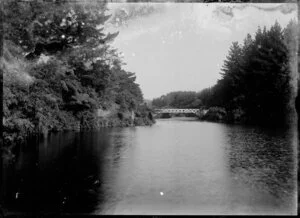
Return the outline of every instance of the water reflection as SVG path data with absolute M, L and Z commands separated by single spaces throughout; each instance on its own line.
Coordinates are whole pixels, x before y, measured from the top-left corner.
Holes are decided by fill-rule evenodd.
M 41 211 L 54 211 L 63 212 L 67 211 L 82 212 L 92 211 L 97 203 L 97 191 L 100 184 L 100 178 L 97 173 L 99 171 L 92 152 L 87 152 L 84 146 L 88 144 L 83 143 L 84 138 L 82 133 L 70 133 L 66 135 L 53 135 L 47 142 L 52 148 L 40 149 L 38 183 L 38 194 L 39 198 L 37 202 Z M 62 140 L 66 140 L 63 144 Z M 44 146 L 42 143 L 40 147 Z
M 16 162 L 12 164 L 7 164 L 5 169 L 6 201 L 6 207 L 13 211 L 26 211 L 38 213 L 81 213 L 104 214 L 262 214 L 290 214 L 295 213 L 296 203 L 295 142 L 295 132 L 290 130 L 276 130 L 211 123 L 188 120 L 164 120 L 151 127 L 138 127 L 105 129 L 95 132 L 85 132 L 79 133 L 71 132 L 54 134 L 45 139 L 37 146 L 29 146 L 21 147 Z
M 113 211 L 119 201 L 125 197 L 126 191 L 129 187 L 132 176 L 132 170 L 134 169 L 133 160 L 135 140 L 135 128 L 129 127 L 131 128 L 114 128 L 109 130 L 108 139 L 109 146 L 106 153 L 103 156 L 105 162 L 101 163 L 101 167 L 105 167 L 104 173 L 102 174 L 103 182 L 101 189 L 101 193 L 103 198 L 101 202 L 99 201 L 96 211 Z
M 227 150 L 231 175 L 233 187 L 232 192 L 238 195 L 247 195 L 246 198 L 253 198 L 248 200 L 249 212 L 258 214 L 262 212 L 267 214 L 278 213 L 283 213 L 291 214 L 292 208 L 295 208 L 296 190 L 296 178 L 295 134 L 294 128 L 286 129 L 268 129 L 249 127 L 244 127 L 231 125 L 226 128 L 228 143 Z M 257 211 L 256 204 L 261 204 L 265 205 L 262 211 Z
M 34 199 L 36 199 L 34 192 L 35 187 L 31 184 L 34 184 L 37 172 L 37 154 L 32 151 L 37 148 L 28 146 L 30 145 L 26 145 L 21 147 L 16 146 L 16 158 L 11 160 L 5 159 L 4 160 L 3 172 L 1 172 L 3 176 L 3 198 L 5 203 L 4 208 L 11 209 L 12 205 L 23 210 L 35 211 Z
M 7 186 L 5 191 L 7 196 L 5 201 L 6 207 L 12 210 L 39 213 L 83 212 L 84 213 L 93 211 L 98 203 L 98 191 L 101 184 L 101 170 L 96 163 L 96 159 L 91 144 L 96 142 L 100 142 L 100 147 L 105 144 L 96 133 L 92 138 L 88 137 L 93 133 L 77 133 L 71 132 L 65 133 L 54 134 L 50 136 L 41 143 L 38 150 L 35 146 L 28 146 L 26 151 L 21 146 L 20 156 L 13 167 L 11 164 L 6 167 L 6 171 L 12 172 L 10 176 L 6 176 Z M 103 140 L 108 140 L 105 136 Z

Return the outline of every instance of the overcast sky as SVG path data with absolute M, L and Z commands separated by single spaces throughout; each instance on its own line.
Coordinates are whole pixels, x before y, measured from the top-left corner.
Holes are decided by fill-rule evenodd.
M 140 3 L 136 4 L 115 3 L 107 5 L 113 15 L 109 24 L 109 31 L 119 30 L 119 35 L 112 44 L 124 55 L 124 60 L 127 64 L 125 69 L 135 73 L 146 100 L 155 98 L 172 91 L 198 91 L 215 84 L 220 77 L 219 73 L 232 41 L 242 42 L 247 33 L 254 34 L 259 25 L 269 27 L 274 24 L 276 19 L 284 28 L 291 19 L 297 19 L 296 4 L 210 4 L 188 3 Z

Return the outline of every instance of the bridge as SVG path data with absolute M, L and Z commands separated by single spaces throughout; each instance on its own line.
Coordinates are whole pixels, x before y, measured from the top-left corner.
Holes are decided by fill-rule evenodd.
M 172 114 L 189 114 L 194 113 L 192 114 L 200 115 L 200 109 L 184 109 L 168 108 L 164 108 L 162 109 L 156 109 L 155 112 L 157 114 L 167 113 Z
M 183 109 L 173 108 L 164 108 L 160 109 L 156 109 L 154 110 L 154 114 L 194 114 L 199 117 L 200 117 L 206 114 L 209 111 L 206 109 L 191 109 L 187 108 Z

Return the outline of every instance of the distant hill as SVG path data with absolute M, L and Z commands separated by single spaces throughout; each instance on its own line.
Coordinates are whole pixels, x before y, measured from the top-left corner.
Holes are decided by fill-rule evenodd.
M 173 108 L 199 108 L 202 104 L 202 102 L 198 93 L 194 91 L 174 91 L 160 97 L 152 100 L 151 105 L 158 108 L 170 107 Z

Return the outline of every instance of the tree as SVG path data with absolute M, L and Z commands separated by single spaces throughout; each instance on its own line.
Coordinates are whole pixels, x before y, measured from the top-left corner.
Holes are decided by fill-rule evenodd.
M 281 124 L 285 123 L 290 101 L 291 95 L 290 83 L 291 79 L 291 70 L 289 58 L 289 54 L 287 45 L 291 46 L 288 41 L 284 41 L 284 32 L 277 21 L 268 31 L 264 26 L 263 30 L 259 27 L 253 39 L 250 34 L 247 35 L 242 46 L 235 42 L 231 46 L 223 66 L 220 80 L 209 90 L 202 90 L 200 98 L 205 105 L 210 106 L 215 106 L 224 107 L 230 115 L 237 109 L 242 110 L 246 113 L 248 122 L 255 123 Z M 285 30 L 286 38 L 292 33 Z
M 284 42 L 288 50 L 289 63 L 290 71 L 291 74 L 290 77 L 291 95 L 289 105 L 289 110 L 292 111 L 297 108 L 297 103 L 295 100 L 297 99 L 297 93 L 298 95 L 299 97 L 299 91 L 297 92 L 299 85 L 299 74 L 297 69 L 297 65 L 299 70 L 300 64 L 298 60 L 297 54 L 297 50 L 300 44 L 298 43 L 298 39 L 299 29 L 296 21 L 292 19 L 284 30 Z M 290 116 L 293 117 L 295 116 Z
M 158 98 L 154 99 L 153 98 L 152 105 L 155 107 L 161 108 L 163 107 L 182 108 L 198 108 L 201 106 L 202 102 L 199 98 L 198 100 L 197 94 L 196 92 L 188 91 L 179 91 L 175 92 L 171 92 Z
M 4 61 L 5 75 L 4 95 L 5 137 L 11 141 L 18 137 L 25 138 L 27 130 L 34 132 L 42 132 L 67 129 L 74 129 L 78 127 L 78 123 L 87 119 L 95 119 L 95 110 L 100 108 L 109 109 L 117 104 L 124 110 L 139 110 L 139 106 L 143 101 L 143 96 L 139 85 L 135 82 L 136 78 L 134 73 L 126 71 L 122 68 L 124 64 L 117 50 L 110 45 L 118 33 L 105 33 L 104 25 L 110 17 L 106 12 L 106 3 L 98 1 L 84 1 L 76 2 L 67 0 L 47 2 L 41 1 L 28 1 L 6 0 L 4 4 L 4 29 L 4 35 L 6 52 Z M 13 133 L 15 137 L 11 137 Z
M 228 55 L 221 70 L 223 71 L 221 80 L 218 83 L 218 87 L 220 90 L 218 95 L 221 100 L 220 104 L 225 106 L 225 107 L 229 109 L 233 107 L 234 106 L 232 101 L 234 100 L 233 98 L 239 94 L 240 88 L 240 71 L 241 61 L 242 49 L 238 43 L 239 42 L 233 42 Z

